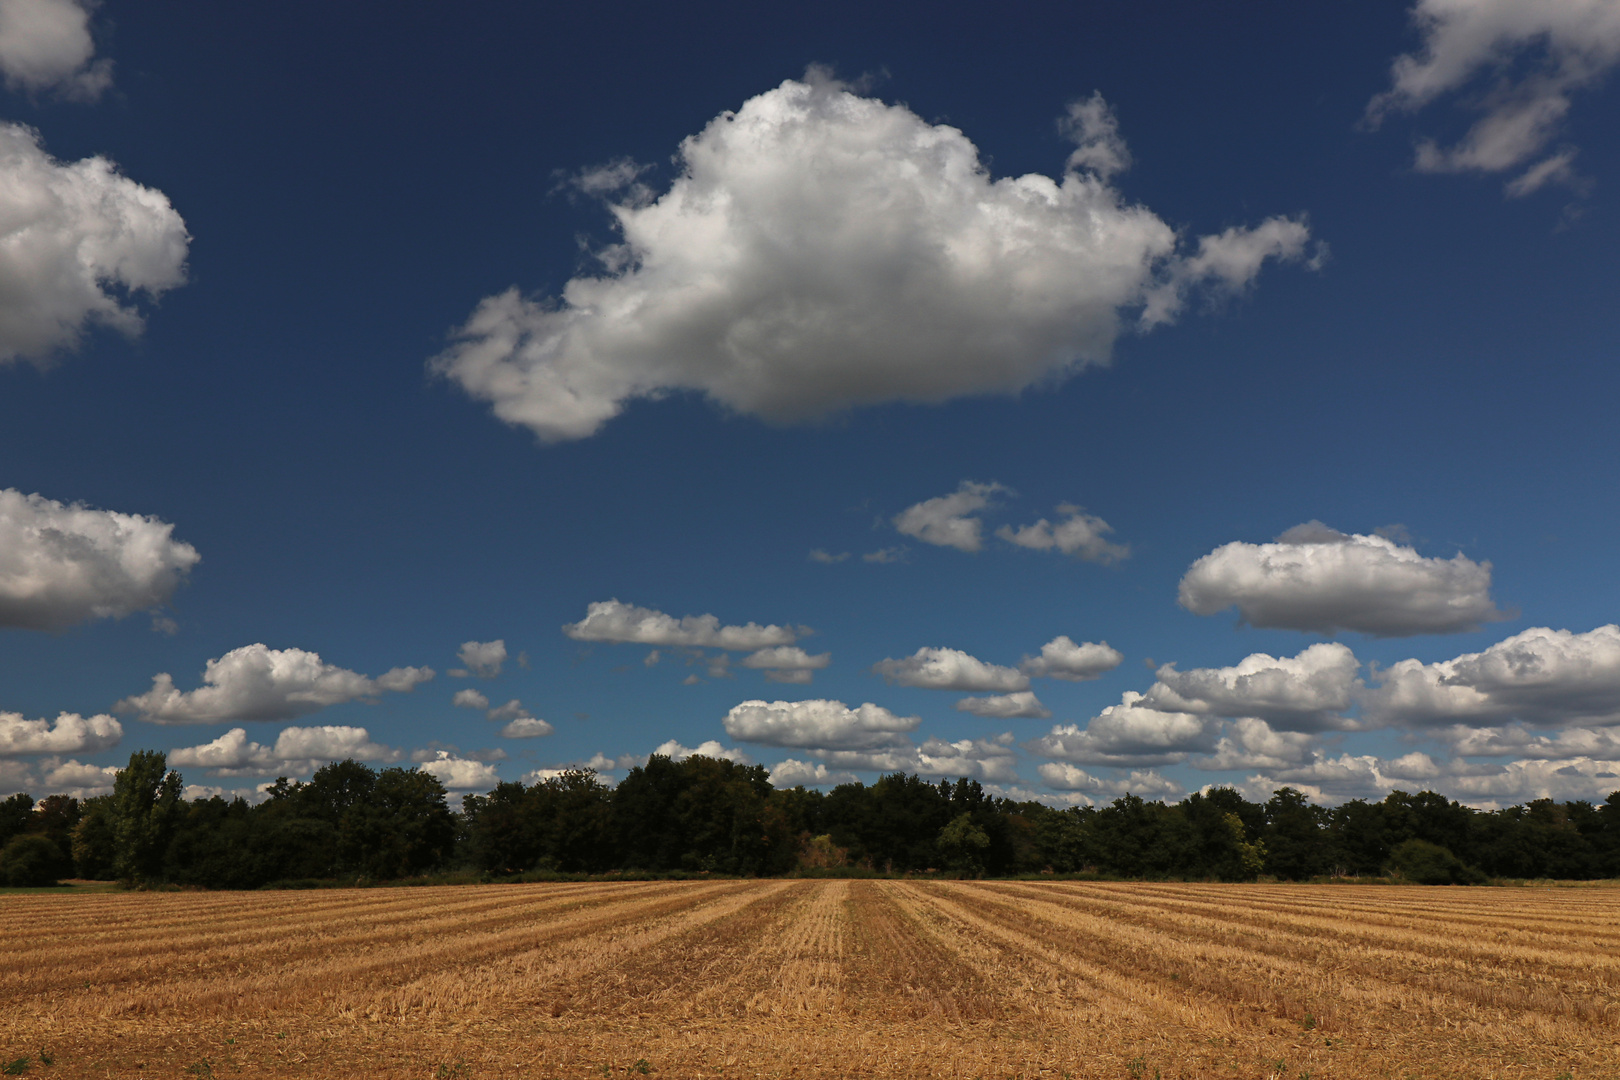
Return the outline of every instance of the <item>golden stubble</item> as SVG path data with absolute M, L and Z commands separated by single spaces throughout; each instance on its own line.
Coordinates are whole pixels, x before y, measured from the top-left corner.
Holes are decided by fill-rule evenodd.
M 1518 889 L 1122 883 L 774 880 L 555 884 L 256 893 L 145 893 L 0 896 L 0 1065 L 28 1056 L 41 1076 L 584 1077 L 607 1075 L 839 1077 L 1262 1077 L 1274 1080 L 1379 1077 L 1620 1078 L 1620 889 Z

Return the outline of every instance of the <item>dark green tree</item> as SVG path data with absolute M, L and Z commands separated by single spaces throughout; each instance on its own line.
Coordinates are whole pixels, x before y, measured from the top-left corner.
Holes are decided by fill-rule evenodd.
M 110 806 L 114 846 L 112 870 L 119 879 L 128 883 L 142 883 L 157 880 L 161 874 L 165 854 L 179 814 L 182 780 L 179 773 L 166 770 L 166 755 L 158 751 L 137 751 L 131 755 L 128 765 L 117 773 Z

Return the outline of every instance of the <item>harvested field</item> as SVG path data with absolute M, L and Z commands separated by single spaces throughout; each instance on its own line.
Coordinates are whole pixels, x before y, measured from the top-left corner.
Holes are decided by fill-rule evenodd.
M 395 1076 L 421 1079 L 626 1076 L 1246 1077 L 1324 1080 L 1337 1077 L 1620 1078 L 1620 890 L 997 882 L 789 880 L 566 884 L 249 893 L 0 896 L 0 1064 L 32 1056 L 28 1076 Z

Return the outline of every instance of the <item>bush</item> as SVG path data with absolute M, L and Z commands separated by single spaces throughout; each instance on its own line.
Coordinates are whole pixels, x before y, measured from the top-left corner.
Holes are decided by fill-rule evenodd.
M 45 835 L 32 833 L 14 837 L 0 852 L 0 883 L 14 887 L 34 887 L 56 885 L 65 858 L 56 844 Z
M 1388 868 L 1391 874 L 1416 884 L 1431 885 L 1462 884 L 1483 884 L 1486 880 L 1485 875 L 1465 863 L 1445 847 L 1414 838 L 1403 842 L 1392 850 Z

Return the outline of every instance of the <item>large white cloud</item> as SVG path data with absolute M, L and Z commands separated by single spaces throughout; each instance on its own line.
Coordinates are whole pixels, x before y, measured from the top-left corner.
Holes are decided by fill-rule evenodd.
M 715 615 L 688 616 L 678 619 L 657 610 L 639 607 L 611 600 L 589 603 L 585 620 L 563 626 L 564 633 L 575 640 L 610 643 L 626 643 L 697 648 L 709 647 L 739 651 L 751 651 L 792 644 L 807 631 L 801 627 L 762 625 L 752 622 L 742 625 L 722 625 Z
M 1114 530 L 1108 523 L 1099 517 L 1085 513 L 1082 507 L 1071 504 L 1060 504 L 1056 510 L 1065 517 L 1054 525 L 1043 517 L 1033 524 L 1014 529 L 1010 526 L 1002 526 L 995 532 L 998 537 L 1017 546 L 1033 550 L 1049 551 L 1053 550 L 1087 561 L 1109 564 L 1129 556 L 1129 546 L 1113 543 L 1105 538 Z
M 1572 182 L 1575 149 L 1566 143 L 1547 150 L 1559 137 L 1576 91 L 1596 85 L 1620 59 L 1620 6 L 1609 0 L 1418 0 L 1410 14 L 1423 36 L 1422 53 L 1400 55 L 1393 64 L 1391 88 L 1371 101 L 1367 116 L 1375 124 L 1394 111 L 1419 109 L 1442 97 L 1488 81 L 1490 87 L 1462 99 L 1484 114 L 1457 144 L 1442 148 L 1430 139 L 1418 143 L 1417 169 L 1432 172 L 1482 171 L 1501 172 L 1525 167 L 1507 186 L 1508 195 L 1526 195 L 1551 182 Z
M 1459 757 L 1485 757 L 1512 756 L 1523 759 L 1544 761 L 1580 758 L 1620 760 L 1620 728 L 1599 728 L 1573 727 L 1560 730 L 1551 735 L 1538 734 L 1520 725 L 1480 728 L 1458 725 L 1436 733 Z
M 373 678 L 323 662 L 318 654 L 300 649 L 275 650 L 258 643 L 242 647 L 207 662 L 203 677 L 205 685 L 192 691 L 180 692 L 167 672 L 156 675 L 150 691 L 118 701 L 115 710 L 139 712 L 141 720 L 163 724 L 290 720 L 348 701 L 373 698 L 384 691 L 408 692 L 434 675 L 430 668 L 400 667 Z
M 29 720 L 19 713 L 0 711 L 0 757 L 37 754 L 93 753 L 118 745 L 122 736 L 122 726 L 111 715 L 99 714 L 87 718 L 75 713 L 61 712 L 54 722 L 45 719 Z
M 1031 686 L 1028 676 L 1013 668 L 987 663 L 955 648 L 923 647 L 910 657 L 883 660 L 874 665 L 873 671 L 884 676 L 889 682 L 904 686 L 948 690 L 1007 693 L 1026 690 Z
M 798 702 L 751 700 L 740 703 L 729 711 L 723 721 L 726 732 L 736 739 L 768 746 L 860 750 L 900 745 L 909 742 L 905 735 L 920 726 L 920 718 L 899 716 L 870 702 L 851 709 L 841 701 L 813 699 Z
M 1344 714 L 1354 704 L 1354 697 L 1362 688 L 1359 662 L 1348 647 L 1335 642 L 1313 644 L 1291 659 L 1255 652 L 1232 667 L 1178 671 L 1172 663 L 1160 666 L 1156 682 L 1145 695 L 1147 703 L 1157 708 L 1230 717 L 1257 717 L 1289 730 L 1316 731 L 1353 726 Z
M 1541 627 L 1528 629 L 1478 652 L 1431 664 L 1408 658 L 1376 674 L 1379 684 L 1363 695 L 1363 712 L 1372 722 L 1402 726 L 1465 724 L 1490 727 L 1514 721 L 1532 727 L 1552 727 L 1573 724 L 1605 726 L 1620 723 L 1620 626 L 1609 624 L 1581 634 Z
M 54 630 L 102 617 L 119 617 L 165 604 L 200 557 L 192 546 L 172 539 L 173 526 L 154 517 L 94 509 L 78 504 L 69 505 L 7 488 L 0 491 L 0 627 Z
M 482 678 L 493 678 L 499 675 L 507 658 L 507 650 L 503 639 L 488 642 L 468 641 L 463 643 L 456 654 L 463 667 L 449 670 L 449 674 L 456 677 L 476 676 Z
M 0 121 L 0 365 L 23 357 L 44 364 L 57 350 L 73 346 L 88 323 L 98 323 L 132 335 L 144 325 L 138 311 L 120 298 L 141 291 L 153 297 L 182 283 L 189 238 L 184 223 L 163 194 L 120 176 L 111 162 L 97 156 L 66 165 L 45 153 L 34 130 Z
M 1313 521 L 1285 532 L 1272 544 L 1228 543 L 1193 563 L 1179 585 L 1179 603 L 1197 614 L 1210 615 L 1235 605 L 1246 623 L 1256 627 L 1293 629 L 1330 634 L 1346 630 L 1391 637 L 1474 630 L 1484 623 L 1505 617 L 1490 599 L 1491 563 L 1476 563 L 1460 554 L 1449 560 L 1423 557 L 1413 549 L 1378 535 L 1345 535 Z
M 1010 490 L 995 482 L 983 483 L 964 480 L 955 492 L 920 502 L 905 509 L 891 520 L 897 531 L 932 545 L 952 547 L 971 554 L 982 549 L 982 521 L 977 514 L 990 506 L 995 495 Z
M 1176 257 L 1176 233 L 1150 210 L 1125 204 L 1108 179 L 1126 160 L 1106 104 L 1093 99 L 1090 118 L 1070 118 L 1079 149 L 1060 180 L 1037 174 L 992 179 L 974 144 L 958 129 L 929 123 L 904 106 L 884 104 L 812 71 L 723 113 L 680 145 L 680 171 L 667 192 L 653 197 L 632 168 L 614 167 L 581 178 L 580 189 L 608 198 L 623 241 L 600 252 L 601 272 L 568 281 L 560 298 L 526 299 L 515 290 L 485 299 L 434 366 L 509 423 L 526 425 L 545 441 L 587 437 L 632 400 L 692 389 L 731 409 L 786 422 L 885 401 L 941 402 L 961 395 L 1016 392 L 1106 361 L 1128 311 L 1142 307 L 1156 322 L 1173 316 L 1186 290 L 1201 281 L 1241 286 L 1260 266 Z M 1243 235 L 1263 257 L 1298 258 L 1308 235 L 1303 223 L 1276 219 Z
M 328 762 L 352 758 L 361 761 L 394 761 L 400 758 L 400 752 L 374 741 L 365 727 L 339 726 L 310 726 L 282 728 L 273 744 L 269 746 L 252 741 L 243 727 L 234 728 L 208 743 L 169 750 L 168 763 L 173 768 L 192 767 L 208 770 L 214 777 L 261 776 L 276 773 L 308 773 Z
M 1229 727 L 1228 732 L 1219 739 L 1210 757 L 1193 762 L 1197 767 L 1210 770 L 1253 769 L 1284 769 L 1301 765 L 1310 760 L 1315 752 L 1313 735 L 1306 733 L 1275 730 L 1261 718 L 1245 717 L 1236 720 Z
M 1144 695 L 1126 690 L 1120 704 L 1106 707 L 1083 728 L 1076 724 L 1055 725 L 1049 734 L 1025 744 L 1026 749 L 1041 756 L 1083 764 L 1100 764 L 1120 766 L 1171 764 L 1182 762 L 1191 754 L 1211 750 L 1220 724 L 1202 715 L 1156 709 L 1144 704 Z
M 73 99 L 94 101 L 112 82 L 111 60 L 93 61 L 95 46 L 89 31 L 89 17 L 94 4 L 85 0 L 0 0 L 0 68 L 9 89 L 33 92 L 51 89 Z
M 1066 635 L 1060 635 L 1042 646 L 1040 655 L 1036 657 L 1025 656 L 1018 669 L 1028 676 L 1054 678 L 1069 681 L 1083 681 L 1097 678 L 1120 665 L 1124 655 L 1105 642 L 1098 643 L 1088 642 L 1077 644 Z

